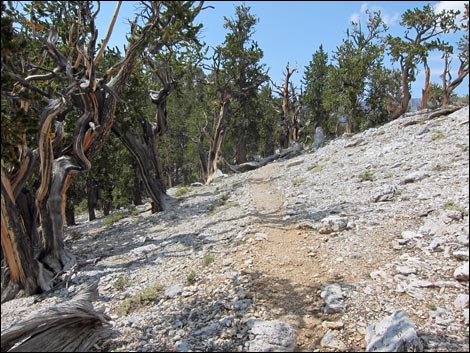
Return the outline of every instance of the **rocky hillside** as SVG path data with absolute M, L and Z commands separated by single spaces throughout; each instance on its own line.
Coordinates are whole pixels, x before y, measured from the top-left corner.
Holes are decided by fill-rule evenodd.
M 331 141 L 314 152 L 307 151 L 290 160 L 279 160 L 253 171 L 219 178 L 212 185 L 170 189 L 169 210 L 151 216 L 148 204 L 131 211 L 121 211 L 122 219 L 108 217 L 89 222 L 81 215 L 78 225 L 67 229 L 66 243 L 78 257 L 79 265 L 70 272 L 67 285 L 50 294 L 15 300 L 2 304 L 2 330 L 24 318 L 33 310 L 69 300 L 84 283 L 98 281 L 100 298 L 94 305 L 103 305 L 112 319 L 113 334 L 93 347 L 97 351 L 351 351 L 397 349 L 396 342 L 427 351 L 469 351 L 469 249 L 469 108 L 465 107 L 451 115 L 434 117 L 430 112 L 407 116 L 381 127 Z

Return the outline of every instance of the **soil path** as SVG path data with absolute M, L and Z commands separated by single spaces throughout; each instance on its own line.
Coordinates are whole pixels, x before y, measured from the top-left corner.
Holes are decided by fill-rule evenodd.
M 308 254 L 315 248 L 311 238 L 306 233 L 284 218 L 285 214 L 284 204 L 285 199 L 281 191 L 276 188 L 273 181 L 276 177 L 276 165 L 272 164 L 258 169 L 248 185 L 248 189 L 252 196 L 256 208 L 255 217 L 257 221 L 256 232 L 266 234 L 266 239 L 252 242 L 243 253 L 252 259 L 248 263 L 239 258 L 240 266 L 245 268 L 252 275 L 256 298 L 259 303 L 264 303 L 266 311 L 272 314 L 272 319 L 278 319 L 295 325 L 297 329 L 297 344 L 296 351 L 309 351 L 318 344 L 321 337 L 315 327 L 321 324 L 321 317 L 319 295 L 321 288 L 321 280 L 319 259 Z

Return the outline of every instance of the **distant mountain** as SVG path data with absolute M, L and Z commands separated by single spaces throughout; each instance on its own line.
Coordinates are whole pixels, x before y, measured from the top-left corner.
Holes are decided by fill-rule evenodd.
M 409 107 L 410 111 L 414 111 L 412 112 L 419 110 L 421 105 L 421 98 L 411 98 L 411 99 L 409 103 Z

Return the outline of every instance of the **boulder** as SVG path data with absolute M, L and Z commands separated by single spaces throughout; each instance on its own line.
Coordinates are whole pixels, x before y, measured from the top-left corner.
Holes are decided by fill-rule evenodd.
M 414 323 L 410 319 L 407 313 L 402 310 L 397 310 L 391 315 L 386 317 L 379 322 L 372 324 L 367 327 L 366 340 L 367 345 L 366 350 L 368 352 L 423 352 L 423 345 L 416 332 Z

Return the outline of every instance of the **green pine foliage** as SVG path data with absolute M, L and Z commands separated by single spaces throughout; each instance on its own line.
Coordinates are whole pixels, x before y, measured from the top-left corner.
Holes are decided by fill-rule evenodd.
M 323 45 L 320 45 L 319 49 L 314 53 L 312 59 L 305 68 L 303 79 L 303 83 L 305 86 L 305 91 L 303 95 L 303 100 L 307 113 L 310 117 L 308 126 L 306 132 L 312 136 L 313 136 L 316 127 L 322 127 L 323 131 L 328 131 L 327 124 L 328 126 L 329 113 L 324 104 L 327 85 L 328 76 L 330 68 L 328 64 L 328 53 L 324 52 Z

